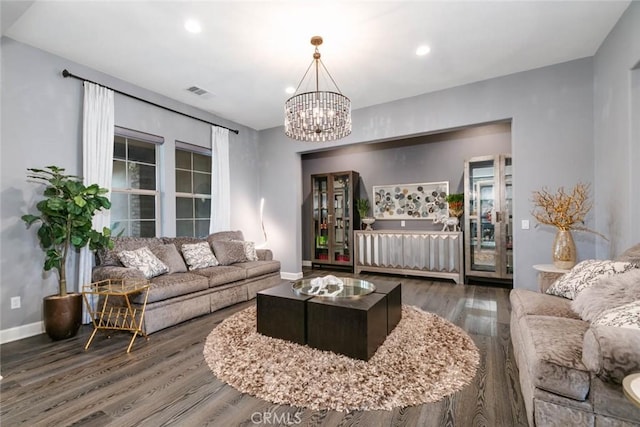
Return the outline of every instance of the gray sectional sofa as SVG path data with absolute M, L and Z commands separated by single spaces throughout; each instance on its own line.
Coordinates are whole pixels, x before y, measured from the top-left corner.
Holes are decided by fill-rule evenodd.
M 147 238 L 129 237 L 114 238 L 114 249 L 98 251 L 92 277 L 93 282 L 109 279 L 145 279 L 143 272 L 135 268 L 124 267 L 118 257 L 118 253 L 147 247 L 167 265 L 169 271 L 149 279 L 150 285 L 144 321 L 144 330 L 148 334 L 188 320 L 255 297 L 258 291 L 280 284 L 280 262 L 273 259 L 273 253 L 267 249 L 256 249 L 257 260 L 251 261 L 237 257 L 237 254 L 221 253 L 226 248 L 222 243 L 244 241 L 242 231 L 229 231 L 211 234 L 205 239 L 178 237 Z M 218 248 L 217 258 L 222 261 L 220 265 L 190 270 L 182 257 L 182 244 L 207 242 L 211 248 Z M 139 307 L 143 300 L 143 296 L 139 295 L 133 298 L 134 305 Z M 173 248 L 166 245 L 175 245 L 179 258 Z
M 640 409 L 624 396 L 621 384 L 624 376 L 640 371 L 640 318 L 637 314 L 640 301 L 640 269 L 634 268 L 621 273 L 598 279 L 594 286 L 585 289 L 573 299 L 515 288 L 510 294 L 511 308 L 511 336 L 519 372 L 520 383 L 530 426 L 581 426 L 640 426 Z M 625 307 L 632 307 L 630 326 L 606 325 L 605 319 L 612 320 L 611 314 Z M 640 244 L 628 252 L 626 259 L 640 267 Z

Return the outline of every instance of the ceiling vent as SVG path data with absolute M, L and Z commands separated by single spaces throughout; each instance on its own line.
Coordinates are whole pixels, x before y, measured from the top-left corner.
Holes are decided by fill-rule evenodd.
M 211 94 L 211 93 L 205 89 L 202 88 L 197 86 L 192 86 L 186 89 L 186 90 L 198 96 L 212 95 Z

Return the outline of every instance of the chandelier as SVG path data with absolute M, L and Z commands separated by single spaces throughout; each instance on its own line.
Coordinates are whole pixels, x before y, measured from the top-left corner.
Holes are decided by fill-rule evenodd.
M 351 101 L 341 93 L 337 85 L 322 62 L 318 47 L 323 41 L 322 37 L 315 36 L 311 38 L 311 43 L 315 48 L 312 61 L 297 87 L 293 96 L 285 102 L 285 134 L 292 139 L 303 141 L 322 142 L 337 140 L 347 136 L 351 133 L 352 124 L 351 119 Z M 315 91 L 306 92 L 298 94 L 297 93 L 308 74 L 310 69 L 315 65 Z M 319 82 L 320 64 L 335 87 L 336 91 L 320 91 Z

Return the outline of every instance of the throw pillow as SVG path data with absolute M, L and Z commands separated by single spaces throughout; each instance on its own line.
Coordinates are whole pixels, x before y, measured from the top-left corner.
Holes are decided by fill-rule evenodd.
M 609 326 L 636 329 L 640 330 L 640 300 L 638 300 L 627 304 L 604 311 L 592 322 L 592 325 L 599 326 Z
M 230 240 L 228 241 L 213 241 L 211 244 L 215 253 L 215 254 L 221 265 L 230 265 L 236 263 L 247 261 L 243 241 Z
M 245 257 L 247 261 L 257 261 L 259 260 L 256 252 L 255 243 L 250 241 L 238 241 L 243 244 L 244 247 Z
M 581 291 L 594 285 L 600 278 L 622 273 L 635 267 L 634 264 L 626 262 L 618 262 L 610 260 L 586 260 L 579 263 L 568 272 L 559 278 L 550 286 L 546 292 L 548 294 L 559 296 L 573 300 Z
M 168 268 L 167 274 L 175 273 L 187 272 L 187 267 L 182 257 L 174 244 L 165 244 L 157 247 L 151 248 L 152 253 L 165 264 Z
M 619 256 L 614 260 L 618 261 L 629 262 L 636 264 L 640 268 L 640 243 L 626 250 Z
M 220 264 L 212 252 L 208 242 L 199 242 L 201 243 L 185 244 L 182 245 L 182 252 L 185 260 L 189 267 L 189 270 L 193 270 L 203 268 L 215 266 Z
M 595 286 L 590 287 L 581 291 L 572 302 L 571 307 L 583 320 L 592 321 L 605 311 L 640 299 L 640 268 L 634 268 L 624 273 L 605 277 L 598 280 Z
M 149 279 L 165 273 L 168 271 L 168 267 L 152 253 L 150 249 L 146 246 L 132 251 L 125 250 L 118 253 L 118 257 L 121 263 L 126 267 L 139 269 L 144 274 L 145 278 Z

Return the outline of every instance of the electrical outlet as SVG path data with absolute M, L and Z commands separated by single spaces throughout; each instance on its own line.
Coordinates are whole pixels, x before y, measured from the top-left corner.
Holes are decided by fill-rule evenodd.
M 401 227 L 405 227 L 405 221 L 403 220 L 401 220 L 400 225 Z
M 531 227 L 530 226 L 529 220 L 522 220 L 521 223 L 521 227 L 523 230 L 527 230 Z
M 21 301 L 20 296 L 16 296 L 11 298 L 11 309 L 19 309 L 21 306 Z

